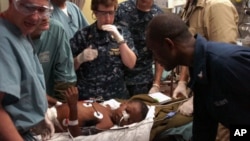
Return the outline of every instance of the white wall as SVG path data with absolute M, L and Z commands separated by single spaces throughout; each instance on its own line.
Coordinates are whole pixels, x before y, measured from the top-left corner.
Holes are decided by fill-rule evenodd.
M 8 0 L 0 0 L 0 12 L 2 12 L 8 8 L 8 4 L 9 4 Z

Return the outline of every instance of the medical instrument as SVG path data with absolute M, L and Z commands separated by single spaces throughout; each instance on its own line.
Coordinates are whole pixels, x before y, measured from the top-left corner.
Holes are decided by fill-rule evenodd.
M 97 97 L 99 98 L 92 98 L 89 100 L 87 101 L 89 102 L 83 103 L 84 108 L 85 107 L 93 107 L 93 108 L 95 112 L 94 111 L 94 116 L 99 119 L 102 119 L 103 118 L 103 114 L 101 112 L 97 111 L 97 110 L 94 105 L 95 104 L 91 104 L 97 102 L 98 101 L 99 102 L 103 101 L 103 98 L 101 97 Z
M 119 127 L 120 125 L 122 121 L 122 120 L 127 121 L 128 121 L 128 120 L 130 116 L 125 110 L 123 111 L 122 112 L 122 116 L 119 122 Z
M 101 119 L 103 118 L 103 114 L 95 109 L 94 105 L 92 105 L 93 109 L 95 110 L 94 115 L 96 118 Z
M 165 118 L 167 119 L 171 118 L 176 115 L 176 112 L 174 111 L 167 113 Z
M 88 102 L 87 103 L 83 103 L 83 106 L 86 107 L 92 107 L 92 104 Z

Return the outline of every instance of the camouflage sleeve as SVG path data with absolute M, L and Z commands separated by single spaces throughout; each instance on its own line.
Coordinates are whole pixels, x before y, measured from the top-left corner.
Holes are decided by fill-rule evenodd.
M 127 43 L 128 47 L 134 52 L 137 57 L 138 55 L 137 51 L 134 45 L 134 42 L 131 36 L 131 32 L 127 29 L 129 28 L 123 26 L 122 28 L 121 26 L 122 30 L 122 34 Z

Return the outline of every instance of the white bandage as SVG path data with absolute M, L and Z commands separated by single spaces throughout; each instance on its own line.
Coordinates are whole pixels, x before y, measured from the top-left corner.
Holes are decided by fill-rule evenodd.
M 63 102 L 57 101 L 55 105 L 55 106 L 59 106 L 63 104 L 61 103 Z
M 75 126 L 79 124 L 78 120 L 74 120 L 74 121 L 69 120 L 68 122 L 68 126 Z
M 53 121 L 53 123 L 56 119 L 57 121 L 57 111 L 55 107 L 54 106 L 50 108 L 48 108 L 47 113 L 49 120 Z
M 47 114 L 48 119 L 52 121 L 55 126 L 59 127 L 60 130 L 63 131 L 63 129 L 61 125 L 57 119 L 57 111 L 55 107 L 56 106 L 52 106 L 54 107 L 48 108 L 46 115 Z
M 122 113 L 124 121 L 128 121 L 128 120 L 130 116 L 126 111 L 122 111 Z

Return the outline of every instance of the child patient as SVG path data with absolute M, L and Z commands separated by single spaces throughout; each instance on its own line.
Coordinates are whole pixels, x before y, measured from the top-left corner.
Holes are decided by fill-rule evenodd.
M 56 132 L 63 132 L 68 129 L 72 136 L 75 137 L 81 135 L 89 135 L 98 133 L 105 130 L 109 129 L 115 125 L 122 126 L 142 121 L 146 116 L 148 111 L 148 107 L 142 101 L 136 100 L 131 100 L 121 103 L 119 107 L 113 110 L 109 105 L 105 105 L 101 103 L 94 102 L 90 103 L 78 101 L 78 89 L 75 87 L 69 87 L 65 93 L 65 97 L 68 102 L 60 106 L 51 108 L 47 113 L 50 119 L 55 125 Z M 86 130 L 81 130 L 85 127 L 91 127 Z

